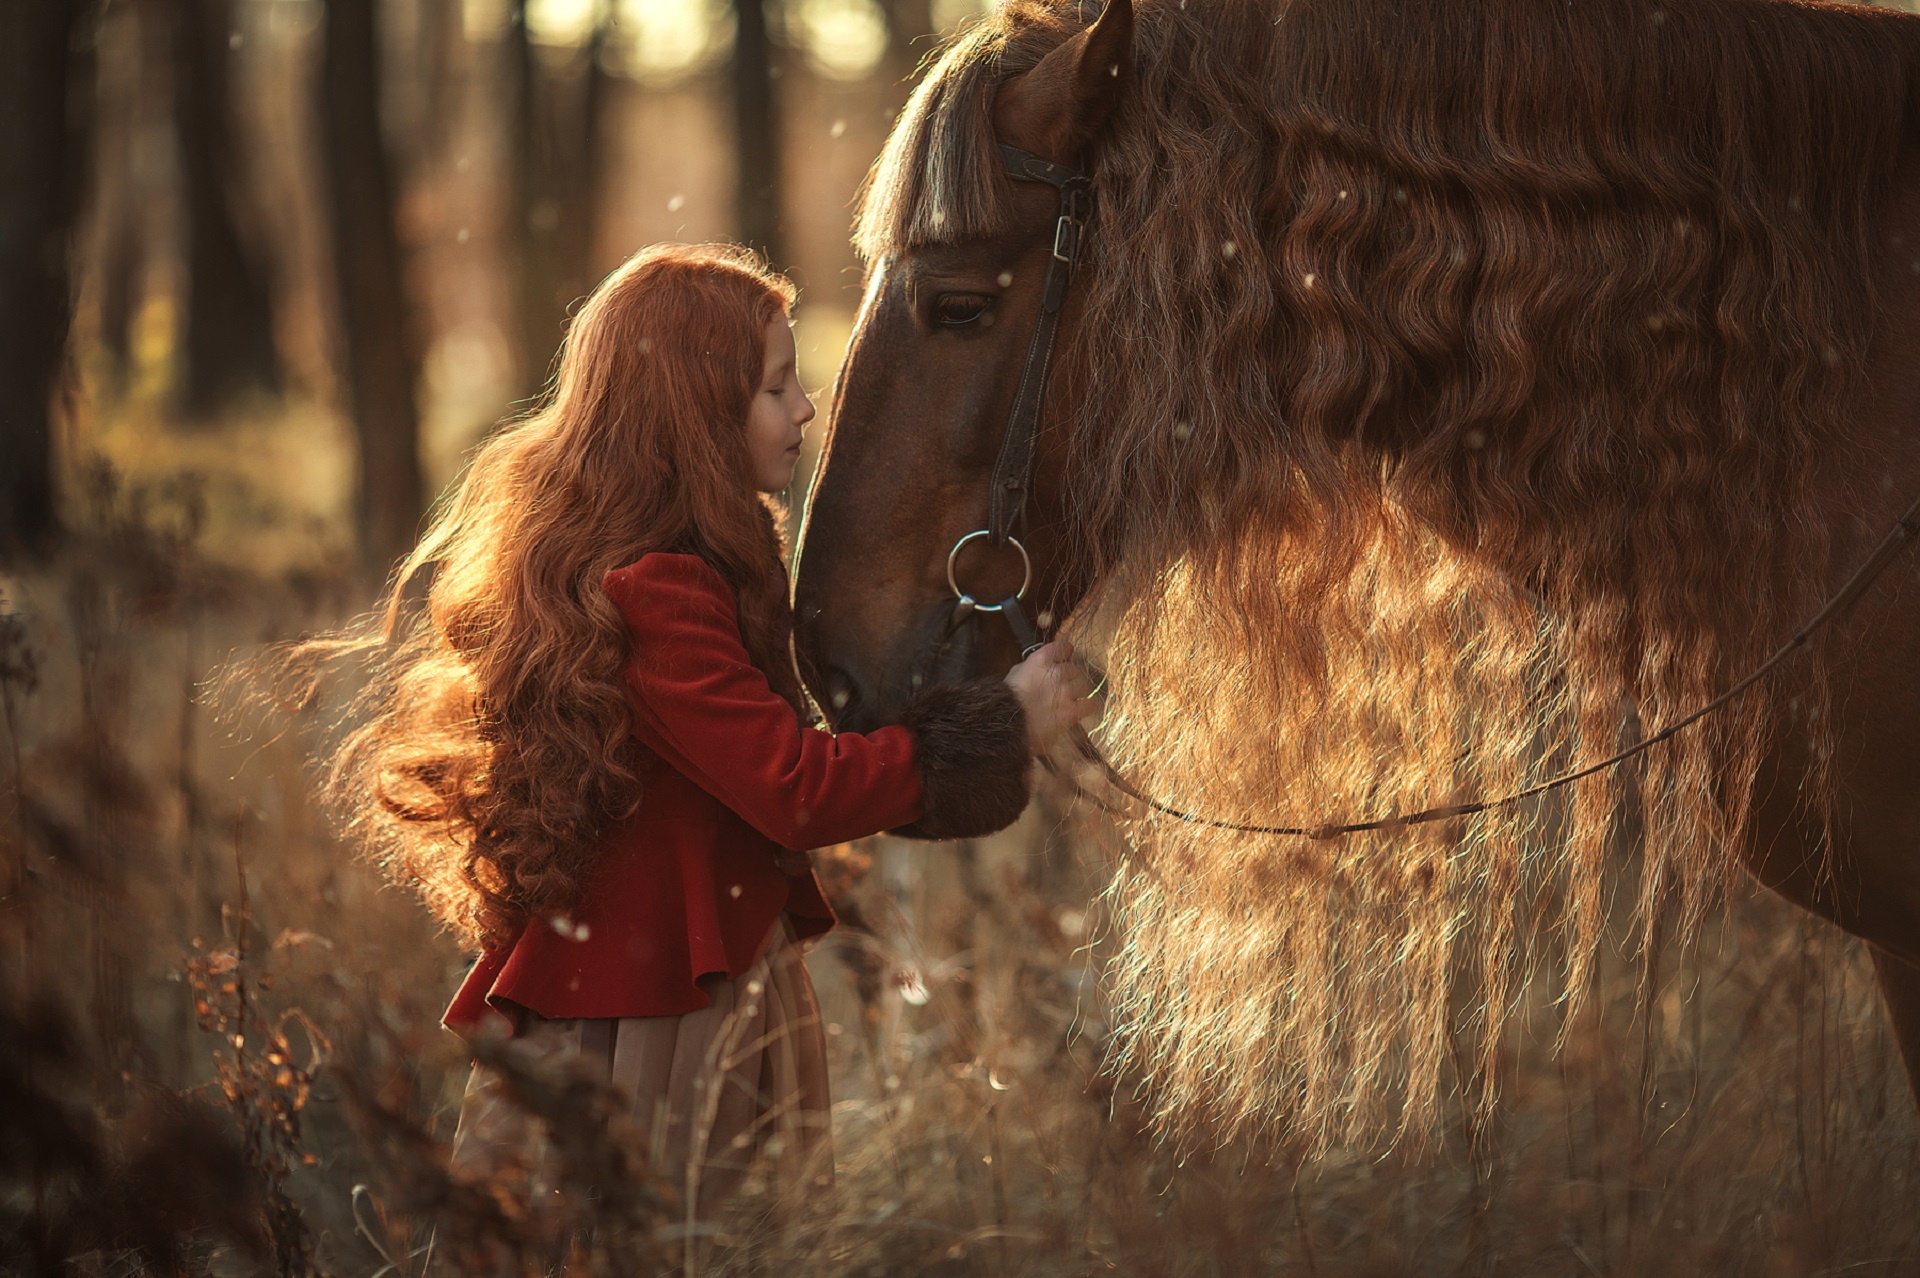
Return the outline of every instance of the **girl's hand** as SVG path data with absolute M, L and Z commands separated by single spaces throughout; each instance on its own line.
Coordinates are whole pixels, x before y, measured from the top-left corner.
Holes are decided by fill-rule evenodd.
M 1047 753 L 1067 729 L 1092 712 L 1091 686 L 1085 674 L 1072 662 L 1073 648 L 1069 641 L 1057 640 L 1045 645 L 1014 667 L 1005 677 L 1022 705 L 1027 723 L 1029 747 L 1037 755 Z

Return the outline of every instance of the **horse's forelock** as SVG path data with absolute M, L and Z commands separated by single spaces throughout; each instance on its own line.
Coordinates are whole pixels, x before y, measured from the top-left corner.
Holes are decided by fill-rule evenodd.
M 992 122 L 993 99 L 999 84 L 1035 66 L 1044 55 L 1080 25 L 1074 7 L 1013 0 L 961 32 L 940 52 L 905 106 L 862 189 L 854 233 L 855 247 L 868 262 L 912 248 L 992 237 L 1008 229 L 1012 205 L 1011 183 L 1004 171 Z

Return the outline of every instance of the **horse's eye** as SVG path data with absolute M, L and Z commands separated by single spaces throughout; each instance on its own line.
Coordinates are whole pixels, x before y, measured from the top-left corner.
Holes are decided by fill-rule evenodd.
M 942 327 L 957 328 L 972 325 L 988 314 L 992 300 L 986 296 L 969 294 L 942 294 L 935 300 L 932 310 L 934 322 Z

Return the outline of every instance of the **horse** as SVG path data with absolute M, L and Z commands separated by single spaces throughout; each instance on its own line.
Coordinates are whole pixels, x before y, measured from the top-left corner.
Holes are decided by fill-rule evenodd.
M 1816 615 L 1881 539 L 1913 531 L 1920 467 L 1920 19 L 1881 10 L 1780 0 L 1484 0 L 1106 0 L 1006 0 L 932 59 L 866 181 L 855 231 L 867 277 L 797 548 L 794 645 L 809 687 L 838 731 L 885 724 L 918 686 L 1007 670 L 1024 640 L 986 614 L 997 598 L 1082 641 L 1105 669 L 1103 743 L 1135 792 L 1191 819 L 1139 814 L 1107 895 L 1120 940 L 1112 969 L 1114 1065 L 1137 1071 L 1167 1128 L 1230 1135 L 1280 1126 L 1325 1142 L 1428 1130 L 1448 1089 L 1488 1106 L 1502 1027 L 1531 974 L 1551 962 L 1577 1009 L 1609 907 L 1604 867 L 1638 848 L 1637 927 L 1691 930 L 1741 872 L 1866 942 L 1912 1083 L 1920 1082 L 1920 555 L 1899 556 L 1768 678 L 1626 762 L 1522 802 L 1475 805 L 1581 767 L 1713 703 Z M 1300 837 L 1360 817 L 1374 828 L 1341 837 Z M 1437 803 L 1445 820 L 1401 821 Z

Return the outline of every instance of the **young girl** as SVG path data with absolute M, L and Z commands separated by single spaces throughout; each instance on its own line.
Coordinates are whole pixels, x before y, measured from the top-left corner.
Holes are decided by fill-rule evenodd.
M 788 1171 L 825 1168 L 828 1094 L 819 1014 L 797 944 L 835 925 L 803 850 L 888 830 L 931 838 L 979 836 L 1012 822 L 1026 805 L 1029 762 L 1088 707 L 1067 644 L 1050 644 L 1007 676 L 929 690 L 908 706 L 898 727 L 834 736 L 803 726 L 803 696 L 790 654 L 787 586 L 769 494 L 787 487 L 813 407 L 797 381 L 788 283 L 739 249 L 660 246 L 641 252 L 600 285 L 571 326 L 550 403 L 481 445 L 456 493 L 397 576 L 386 619 L 399 644 L 372 714 L 344 746 L 332 786 L 392 871 L 420 889 L 440 918 L 482 953 L 444 1018 L 457 1032 L 506 1031 L 541 1052 L 581 1058 L 623 1097 L 691 1214 L 762 1155 Z M 477 1068 L 462 1111 L 455 1161 L 475 1166 L 535 1135 Z M 409 584 L 431 573 L 423 616 L 404 622 Z

